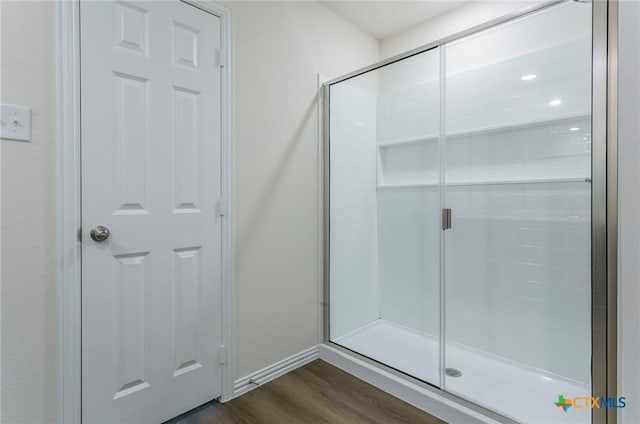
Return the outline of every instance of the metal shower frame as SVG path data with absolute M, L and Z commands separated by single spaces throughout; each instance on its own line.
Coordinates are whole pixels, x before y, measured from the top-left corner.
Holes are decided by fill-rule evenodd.
M 591 211 L 592 273 L 591 320 L 592 396 L 617 397 L 617 254 L 618 232 L 617 135 L 617 64 L 618 0 L 594 0 L 592 6 L 592 181 Z M 324 297 L 323 302 L 323 342 L 348 354 L 371 363 L 385 370 L 495 419 L 508 422 L 516 422 L 511 419 L 460 397 L 339 346 L 329 341 L 329 303 L 330 193 L 330 134 L 329 127 L 330 107 L 330 89 L 332 85 L 427 51 L 495 26 L 572 0 L 550 2 L 530 7 L 471 28 L 352 72 L 324 83 L 322 89 L 323 108 L 322 147 L 322 229 L 323 257 L 322 276 Z M 616 408 L 593 408 L 592 413 L 592 424 L 613 424 L 617 422 Z

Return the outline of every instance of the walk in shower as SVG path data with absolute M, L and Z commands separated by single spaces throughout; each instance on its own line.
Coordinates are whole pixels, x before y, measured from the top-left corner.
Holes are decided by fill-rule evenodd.
M 553 404 L 561 396 L 587 396 L 591 394 L 592 320 L 592 4 L 572 1 L 556 4 L 366 71 L 328 84 L 328 176 L 328 341 L 514 420 L 535 423 L 590 423 L 592 414 L 586 407 L 565 413 Z

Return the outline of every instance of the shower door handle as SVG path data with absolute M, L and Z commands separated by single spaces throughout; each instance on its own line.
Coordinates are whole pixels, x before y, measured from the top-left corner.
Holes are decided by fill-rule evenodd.
M 451 212 L 451 208 L 443 208 L 442 211 L 442 229 L 444 230 L 451 229 L 452 224 L 452 220 L 451 216 L 452 216 Z

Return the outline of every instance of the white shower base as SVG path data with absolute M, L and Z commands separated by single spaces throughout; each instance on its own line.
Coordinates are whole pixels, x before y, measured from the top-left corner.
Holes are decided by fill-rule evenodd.
M 489 354 L 456 343 L 448 342 L 446 352 L 446 366 L 456 368 L 462 372 L 462 377 L 446 377 L 445 386 L 447 391 L 455 394 L 522 422 L 543 424 L 590 423 L 590 410 L 570 408 L 566 413 L 553 404 L 561 393 L 564 397 L 587 396 L 591 393 L 588 385 Z M 334 340 L 338 344 L 429 383 L 439 385 L 439 347 L 437 337 L 383 320 L 378 320 Z

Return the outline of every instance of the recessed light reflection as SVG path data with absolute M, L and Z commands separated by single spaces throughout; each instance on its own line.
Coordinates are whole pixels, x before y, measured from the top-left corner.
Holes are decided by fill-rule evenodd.
M 532 80 L 538 77 L 537 76 L 536 74 L 526 74 L 521 77 L 521 80 L 526 81 Z
M 581 128 L 575 127 L 571 127 L 573 128 L 569 128 L 569 131 L 576 131 L 580 129 Z
M 551 106 L 557 106 L 561 104 L 562 102 L 562 100 L 560 99 L 553 99 L 547 103 Z

